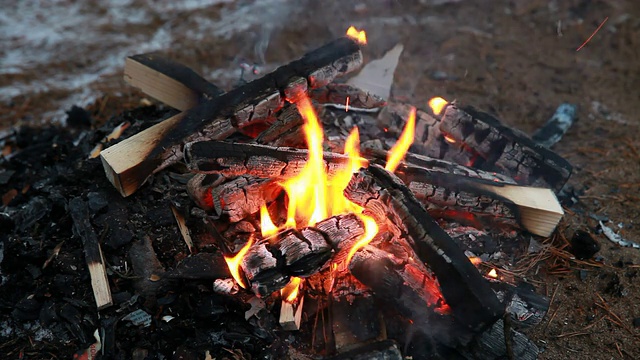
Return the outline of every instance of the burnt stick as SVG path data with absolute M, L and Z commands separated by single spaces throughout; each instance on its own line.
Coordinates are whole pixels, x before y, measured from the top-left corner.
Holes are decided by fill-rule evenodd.
M 150 175 L 178 161 L 182 156 L 182 147 L 188 142 L 207 139 L 224 139 L 237 130 L 270 120 L 282 106 L 286 98 L 286 94 L 296 94 L 300 86 L 300 77 L 308 81 L 308 88 L 315 88 L 325 86 L 337 76 L 350 72 L 362 64 L 362 55 L 358 44 L 346 36 L 313 51 L 265 76 L 203 103 L 147 129 L 103 151 L 101 157 L 107 177 L 123 196 L 128 196 L 137 190 Z
M 396 176 L 377 165 L 371 165 L 366 169 L 362 169 L 353 176 L 344 193 L 347 198 L 370 211 L 379 223 L 385 223 L 387 219 L 408 233 L 415 251 L 421 261 L 427 264 L 439 281 L 443 296 L 452 309 L 454 316 L 471 329 L 480 330 L 492 324 L 502 316 L 504 310 L 488 284 L 458 246 L 427 212 L 414 195 Z
M 225 92 L 203 78 L 187 66 L 156 54 L 139 54 L 127 57 L 125 61 L 124 80 L 130 85 L 138 88 L 146 94 L 172 107 L 182 111 L 187 110 L 206 100 L 214 99 Z
M 93 292 L 96 303 L 97 309 L 101 310 L 112 305 L 113 303 L 102 251 L 97 237 L 90 222 L 88 205 L 80 197 L 75 197 L 69 201 L 69 212 L 73 220 L 73 233 L 82 240 L 86 262 L 89 270 Z

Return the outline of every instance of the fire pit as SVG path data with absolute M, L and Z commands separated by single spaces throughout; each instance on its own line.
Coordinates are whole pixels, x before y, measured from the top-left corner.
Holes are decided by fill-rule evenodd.
M 546 312 L 549 301 L 525 284 L 512 283 L 493 268 L 486 269 L 463 239 L 469 235 L 476 243 L 501 238 L 513 241 L 521 231 L 549 237 L 564 214 L 555 195 L 569 178 L 572 167 L 563 158 L 485 113 L 439 98 L 432 99 L 426 109 L 387 101 L 360 88 L 333 80 L 362 66 L 360 46 L 367 44 L 364 33 L 351 28 L 346 35 L 267 75 L 224 93 L 181 64 L 149 54 L 128 57 L 124 79 L 149 95 L 183 111 L 99 153 L 108 179 L 124 197 L 133 194 L 155 173 L 181 162 L 193 173 L 185 189 L 201 210 L 194 213 L 201 231 L 186 225 L 182 209 L 172 208 L 191 253 L 170 274 L 148 273 L 150 282 L 184 277 L 198 267 L 199 276 L 214 279 L 213 291 L 253 306 L 246 318 L 257 316 L 264 304 L 279 300 L 279 327 L 285 331 L 305 330 L 309 354 L 338 355 L 344 358 L 401 358 L 405 353 L 417 358 L 443 357 L 536 359 L 538 348 L 516 329 L 539 324 Z M 99 308 L 111 305 L 99 249 L 86 250 Z M 204 234 L 218 250 L 212 250 L 192 239 L 191 233 Z M 143 258 L 145 252 L 154 252 L 148 244 L 137 250 Z M 157 286 L 147 286 L 147 295 L 156 296 Z M 73 216 L 81 235 L 82 215 Z M 478 231 L 486 231 L 492 235 L 477 238 Z M 335 124 L 331 130 L 324 130 L 322 124 Z

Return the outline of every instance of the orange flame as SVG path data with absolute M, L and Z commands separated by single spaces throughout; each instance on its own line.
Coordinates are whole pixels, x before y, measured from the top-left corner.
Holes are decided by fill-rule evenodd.
M 498 276 L 497 272 L 495 268 L 492 268 L 488 273 L 487 275 L 490 277 L 495 279 L 499 277 Z
M 452 144 L 456 143 L 456 140 L 452 137 L 448 135 L 444 135 L 445 142 L 446 140 L 447 142 Z
M 297 297 L 299 292 L 302 279 L 298 277 L 291 277 L 290 281 L 285 287 L 280 290 L 281 295 L 284 299 L 284 301 L 290 303 L 294 303 Z
M 269 212 L 265 204 L 263 204 L 260 209 L 261 231 L 262 237 L 265 238 L 273 235 L 277 233 L 278 229 L 271 219 Z
M 386 169 L 392 172 L 396 169 L 400 162 L 403 158 L 411 145 L 414 139 L 415 129 L 416 109 L 412 108 L 410 112 L 408 120 L 402 133 L 399 139 L 394 145 L 390 151 L 385 168 Z
M 249 240 L 236 255 L 232 256 L 224 256 L 225 261 L 226 261 L 231 274 L 236 281 L 242 288 L 246 289 L 246 285 L 240 275 L 239 271 L 240 267 L 240 263 L 242 259 L 246 254 L 253 243 L 253 236 Z
M 355 40 L 361 45 L 366 45 L 367 43 L 366 34 L 364 30 L 359 31 L 353 26 L 352 26 L 348 28 L 346 35 L 351 38 Z
M 428 103 L 430 107 L 435 115 L 440 115 L 440 114 L 444 108 L 448 103 L 446 100 L 441 97 L 435 97 L 431 99 L 430 99 Z
M 482 261 L 480 257 L 472 256 L 468 258 L 469 259 L 473 265 L 477 266 L 482 263 Z

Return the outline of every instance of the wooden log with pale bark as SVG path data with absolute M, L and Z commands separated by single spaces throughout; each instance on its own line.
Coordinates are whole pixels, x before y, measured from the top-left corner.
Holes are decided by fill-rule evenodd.
M 276 112 L 281 108 L 288 97 L 294 99 L 299 95 L 300 91 L 325 86 L 337 76 L 348 73 L 361 65 L 362 57 L 358 43 L 347 37 L 343 37 L 311 52 L 299 59 L 281 67 L 259 79 L 253 81 L 210 100 L 202 102 L 194 107 L 149 128 L 105 150 L 100 154 L 107 177 L 123 196 L 128 196 L 141 186 L 150 175 L 180 160 L 184 144 L 199 140 L 224 139 L 237 131 L 273 121 Z

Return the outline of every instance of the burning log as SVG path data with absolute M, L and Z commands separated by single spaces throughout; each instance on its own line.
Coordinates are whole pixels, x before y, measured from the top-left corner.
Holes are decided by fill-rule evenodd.
M 246 174 L 262 178 L 269 178 L 273 179 L 288 178 L 298 175 L 305 165 L 308 159 L 308 150 L 301 149 L 252 144 L 229 143 L 218 141 L 191 142 L 185 146 L 185 161 L 191 170 L 200 173 L 218 173 L 228 176 L 236 176 Z M 345 168 L 349 162 L 348 156 L 329 152 L 325 152 L 323 157 L 329 176 L 334 175 L 336 171 Z
M 184 65 L 155 54 L 139 54 L 127 58 L 125 62 L 124 77 L 126 82 L 154 98 L 168 105 L 181 111 L 187 110 L 204 101 L 212 99 L 223 94 L 223 91 L 203 78 L 191 69 Z
M 237 222 L 259 211 L 261 205 L 275 200 L 280 193 L 281 189 L 273 180 L 254 177 L 249 175 L 239 176 L 221 184 L 210 184 L 208 177 L 213 176 L 206 174 L 198 174 L 189 181 L 187 189 L 190 196 L 196 203 L 201 204 L 201 208 L 210 211 L 214 216 L 219 217 L 223 216 L 233 223 Z
M 80 238 L 83 244 L 86 262 L 88 267 L 91 279 L 91 283 L 98 311 L 113 305 L 110 288 L 102 252 L 98 239 L 90 223 L 88 206 L 81 198 L 77 197 L 69 200 L 69 212 L 73 220 L 73 228 L 74 234 Z
M 450 104 L 445 107 L 439 126 L 441 131 L 466 147 L 470 148 L 482 158 L 473 166 L 487 170 L 497 169 L 509 175 L 522 185 L 530 185 L 553 188 L 556 192 L 563 187 L 571 174 L 572 167 L 566 160 L 550 150 L 537 144 L 522 132 L 505 126 L 497 119 L 490 115 L 476 110 L 469 106 L 461 108 L 454 104 Z
M 374 109 L 379 108 L 385 105 L 386 101 L 378 96 L 365 91 L 359 88 L 346 84 L 339 84 L 331 83 L 325 87 L 314 90 L 309 94 L 312 98 L 320 103 L 327 105 L 340 105 L 347 106 L 358 109 Z
M 350 72 L 362 64 L 362 56 L 358 43 L 349 37 L 343 37 L 307 54 L 300 59 L 292 62 L 263 77 L 203 103 L 149 128 L 102 152 L 101 156 L 107 177 L 123 196 L 128 196 L 141 186 L 151 174 L 179 160 L 182 155 L 182 147 L 189 142 L 205 139 L 223 139 L 240 129 L 261 124 L 272 119 L 276 111 L 281 108 L 288 95 L 297 97 L 300 87 L 300 78 L 306 80 L 308 89 L 318 88 L 326 85 L 337 76 Z
M 430 213 L 436 213 L 446 217 L 446 210 L 453 210 L 469 214 L 479 220 L 486 218 L 491 222 L 508 223 L 515 221 L 532 233 L 542 236 L 550 236 L 564 214 L 563 210 L 554 193 L 550 189 L 520 186 L 485 180 L 485 179 L 404 166 L 398 169 L 398 175 L 415 195 L 419 199 L 423 202 Z
M 251 246 L 241 261 L 240 266 L 253 292 L 260 296 L 266 296 L 283 287 L 289 282 L 291 276 L 304 277 L 311 276 L 321 269 L 334 253 L 340 254 L 364 234 L 364 226 L 358 218 L 352 214 L 331 217 L 319 222 L 315 226 L 298 229 L 289 229 L 261 241 Z
M 284 134 L 293 129 L 299 127 L 303 124 L 303 119 L 299 112 L 294 104 L 286 104 L 277 117 L 276 121 L 260 134 L 254 141 L 258 144 L 270 144 L 275 141 Z
M 420 260 L 428 265 L 438 279 L 442 293 L 446 302 L 452 309 L 453 315 L 471 329 L 478 331 L 495 322 L 503 312 L 500 303 L 488 284 L 458 246 L 444 231 L 426 211 L 408 188 L 396 176 L 376 165 L 370 165 L 368 169 L 364 169 L 355 174 L 345 190 L 345 197 L 363 207 L 372 214 L 378 223 L 385 223 L 387 219 L 409 235 L 414 249 Z

